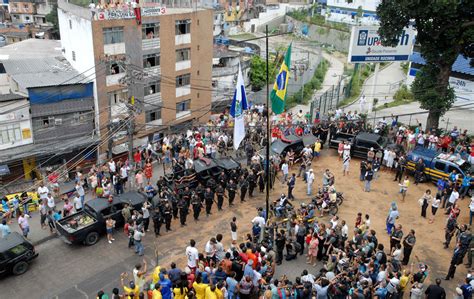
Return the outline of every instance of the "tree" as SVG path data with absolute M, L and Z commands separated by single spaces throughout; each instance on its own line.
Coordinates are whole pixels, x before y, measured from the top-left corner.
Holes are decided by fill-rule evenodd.
M 56 4 L 54 4 L 50 13 L 46 15 L 46 21 L 54 25 L 51 31 L 52 37 L 55 39 L 60 39 L 60 34 L 58 18 L 58 14 L 57 9 L 58 11 L 58 5 Z
M 267 61 L 256 55 L 252 57 L 250 64 L 250 82 L 252 86 L 252 90 L 255 91 L 261 90 L 265 86 L 266 82 L 266 62 Z M 269 76 L 270 84 L 274 81 L 276 74 L 276 67 L 275 69 L 276 62 L 271 60 L 269 62 L 269 68 L 270 72 Z
M 399 38 L 404 28 L 413 22 L 413 24 L 417 31 L 417 42 L 420 47 L 421 54 L 426 61 L 426 65 L 421 68 L 421 72 L 415 79 L 412 89 L 416 100 L 420 102 L 420 107 L 429 111 L 426 128 L 438 128 L 440 117 L 451 108 L 455 96 L 448 84 L 452 66 L 459 54 L 471 58 L 472 64 L 474 55 L 474 17 L 472 13 L 474 9 L 474 1 L 465 0 L 453 1 L 441 1 L 383 0 L 377 8 L 377 14 L 380 19 L 380 27 L 379 32 L 383 46 L 394 46 L 398 44 Z

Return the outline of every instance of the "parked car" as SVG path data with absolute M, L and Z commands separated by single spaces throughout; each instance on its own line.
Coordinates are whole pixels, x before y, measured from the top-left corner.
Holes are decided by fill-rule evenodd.
M 454 170 L 459 174 L 458 184 L 460 184 L 464 176 L 468 173 L 474 173 L 474 167 L 466 161 L 455 155 L 451 155 L 444 153 L 440 153 L 434 150 L 428 149 L 421 147 L 417 147 L 407 155 L 407 170 L 411 172 L 415 172 L 415 163 L 421 158 L 424 164 L 424 176 L 421 181 L 432 181 L 436 183 L 438 179 L 448 177 L 450 173 Z M 470 193 L 474 188 L 474 181 L 471 181 Z
M 30 262 L 38 256 L 38 254 L 35 250 L 34 246 L 26 239 L 22 235 L 17 232 L 13 232 L 5 237 L 0 239 L 0 273 L 11 273 L 15 275 L 20 275 L 24 273 L 28 270 Z
M 85 203 L 83 210 L 59 220 L 56 224 L 57 230 L 61 238 L 68 244 L 78 244 L 82 243 L 86 245 L 94 245 L 99 239 L 101 234 L 104 234 L 106 230 L 105 224 L 106 218 L 110 216 L 116 222 L 116 226 L 120 227 L 124 225 L 124 219 L 121 212 L 126 202 L 135 210 L 140 210 L 146 199 L 146 195 L 138 192 L 131 191 L 114 197 L 112 203 L 105 198 L 99 198 L 91 200 Z
M 389 138 L 373 133 L 361 132 L 354 136 L 350 134 L 340 133 L 340 135 L 336 135 L 334 139 L 331 140 L 330 145 L 331 148 L 337 148 L 340 142 L 350 141 L 349 142 L 351 145 L 351 156 L 356 157 L 366 160 L 368 151 L 372 148 L 376 151 L 382 150 L 386 148 L 393 148 L 397 154 L 404 149 L 399 145 L 389 142 Z M 348 138 L 344 137 L 345 134 Z

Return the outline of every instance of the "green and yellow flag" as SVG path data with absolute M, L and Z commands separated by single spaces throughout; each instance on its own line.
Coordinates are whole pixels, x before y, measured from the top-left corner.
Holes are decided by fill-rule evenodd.
M 289 77 L 290 71 L 289 73 L 291 58 L 291 50 L 292 44 L 290 44 L 285 55 L 285 57 L 275 81 L 273 89 L 271 92 L 270 97 L 272 105 L 272 111 L 276 114 L 281 114 L 284 110 L 287 93 L 287 88 Z

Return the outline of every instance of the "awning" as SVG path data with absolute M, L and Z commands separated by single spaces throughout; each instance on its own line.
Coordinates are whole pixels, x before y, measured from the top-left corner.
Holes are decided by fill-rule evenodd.
M 86 147 L 90 145 L 91 146 L 99 142 L 99 137 L 96 136 L 92 137 L 88 136 L 84 136 L 63 140 L 58 140 L 54 142 L 43 143 L 35 144 L 31 144 L 20 146 L 10 149 L 0 151 L 0 161 L 3 163 L 14 161 L 21 160 L 28 157 L 35 156 L 51 155 L 53 148 L 54 150 L 54 154 L 58 154 L 58 155 L 72 152 L 79 149 Z
M 124 142 L 124 143 L 117 145 L 112 148 L 112 154 L 114 155 L 118 155 L 128 151 L 129 147 L 128 142 Z M 141 147 L 147 146 L 149 139 L 148 141 L 148 137 L 144 137 L 142 138 L 136 139 L 133 141 L 133 145 L 134 149 Z

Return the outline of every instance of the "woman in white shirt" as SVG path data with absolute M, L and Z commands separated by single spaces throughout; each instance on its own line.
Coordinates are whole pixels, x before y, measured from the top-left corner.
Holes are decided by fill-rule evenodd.
M 438 209 L 441 202 L 440 195 L 437 194 L 436 196 L 437 197 L 433 199 L 431 203 L 431 207 L 432 215 L 429 220 L 429 223 L 433 223 L 434 219 L 434 217 Z

